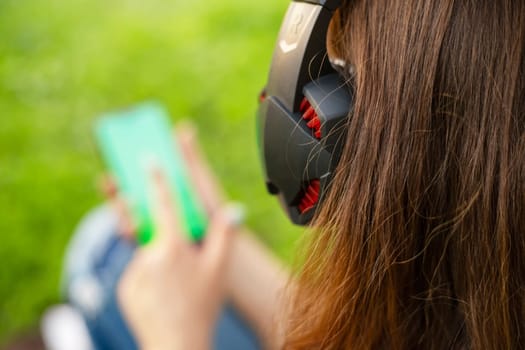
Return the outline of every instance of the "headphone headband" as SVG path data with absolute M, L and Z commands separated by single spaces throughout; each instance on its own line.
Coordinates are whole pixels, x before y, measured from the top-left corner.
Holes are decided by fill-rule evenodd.
M 333 12 L 322 5 L 333 5 L 340 2 L 336 0 L 309 0 L 307 1 L 295 1 L 290 4 L 282 24 L 272 60 L 266 93 L 280 97 L 281 102 L 290 110 L 297 109 L 302 98 L 301 90 L 304 85 L 316 77 L 329 73 L 332 69 L 326 57 L 326 34 Z
M 331 11 L 335 11 L 341 4 L 341 0 L 295 0 L 298 1 L 306 2 L 322 6 L 326 8 Z

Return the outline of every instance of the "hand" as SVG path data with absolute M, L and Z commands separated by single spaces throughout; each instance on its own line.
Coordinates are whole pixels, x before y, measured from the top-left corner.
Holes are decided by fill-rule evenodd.
M 141 347 L 145 349 L 208 349 L 214 326 L 224 299 L 225 287 L 225 272 L 234 231 L 242 219 L 242 211 L 237 207 L 230 206 L 218 211 L 213 215 L 204 241 L 198 246 L 186 241 L 177 217 L 175 207 L 176 203 L 172 203 L 168 186 L 161 173 L 156 173 L 153 180 L 154 194 L 153 212 L 156 229 L 156 239 L 149 245 L 138 250 L 123 276 L 118 287 L 118 297 L 125 317 Z
M 275 320 L 281 318 L 283 308 L 281 304 L 281 295 L 289 278 L 289 274 L 276 258 L 250 234 L 234 234 L 233 240 L 227 260 L 229 264 L 225 271 L 228 296 L 237 308 L 255 329 L 268 348 L 278 348 L 282 343 L 282 335 L 276 330 L 282 328 L 276 324 Z M 223 205 L 223 195 L 222 190 L 201 151 L 198 144 L 195 130 L 191 124 L 186 123 L 177 125 L 175 137 L 184 160 L 194 188 L 209 216 L 213 218 Z M 134 239 L 135 225 L 128 207 L 123 199 L 118 196 L 118 190 L 114 181 L 109 177 L 105 177 L 102 188 L 120 219 L 120 231 L 122 235 L 130 239 Z M 153 317 L 159 317 L 155 311 L 151 312 L 155 315 L 142 317 L 146 320 Z M 188 334 L 189 338 L 200 339 L 200 336 Z M 166 306 L 162 305 L 156 306 L 160 309 Z M 200 329 L 194 326 L 191 331 Z M 170 347 L 169 341 L 163 343 Z M 194 346 L 185 348 L 197 348 L 196 344 Z
M 189 179 L 197 196 L 209 217 L 213 215 L 224 202 L 224 197 L 223 192 L 200 149 L 196 134 L 195 128 L 191 122 L 183 122 L 178 124 L 174 133 L 177 144 L 185 164 Z M 118 187 L 111 175 L 105 174 L 99 180 L 99 187 L 101 191 L 106 197 L 109 203 L 118 217 L 119 229 L 118 231 L 121 236 L 134 242 L 137 226 L 129 207 L 125 200 L 120 196 Z

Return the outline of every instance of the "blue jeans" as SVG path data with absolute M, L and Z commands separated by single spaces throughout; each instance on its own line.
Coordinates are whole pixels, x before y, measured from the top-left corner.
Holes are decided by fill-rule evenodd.
M 117 217 L 109 207 L 102 206 L 89 213 L 80 224 L 72 238 L 66 253 L 62 285 L 62 290 L 71 304 L 82 314 L 96 349 L 118 350 L 134 350 L 138 347 L 120 311 L 116 298 L 115 289 L 121 275 L 134 253 L 136 246 L 128 241 L 121 239 L 117 233 Z M 231 305 L 227 304 L 223 309 L 216 326 L 213 341 L 213 348 L 218 350 L 225 349 L 260 349 L 259 341 L 253 331 Z

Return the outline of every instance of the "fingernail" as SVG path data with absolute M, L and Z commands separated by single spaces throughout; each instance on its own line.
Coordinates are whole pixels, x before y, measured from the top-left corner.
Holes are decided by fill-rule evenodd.
M 155 177 L 158 175 L 161 170 L 160 162 L 157 156 L 153 154 L 143 154 L 139 160 L 140 163 L 145 172 L 150 176 Z
M 197 130 L 193 122 L 189 121 L 182 121 L 184 122 L 180 122 L 176 127 L 179 133 L 181 133 L 183 137 L 185 137 L 189 139 L 195 138 L 197 133 Z
M 229 203 L 225 209 L 225 214 L 224 212 L 225 217 L 232 226 L 237 227 L 242 225 L 244 221 L 245 217 L 245 206 L 240 203 Z

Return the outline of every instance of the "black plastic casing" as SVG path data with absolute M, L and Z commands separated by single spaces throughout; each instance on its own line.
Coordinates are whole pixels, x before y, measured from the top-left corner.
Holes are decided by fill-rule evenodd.
M 350 91 L 342 79 L 332 68 L 326 55 L 326 34 L 333 12 L 341 1 L 319 1 L 291 2 L 281 28 L 273 58 L 267 85 L 258 112 L 258 138 L 268 191 L 278 196 L 281 203 L 292 222 L 302 225 L 310 221 L 318 205 L 302 214 L 296 207 L 310 180 L 319 179 L 321 200 L 329 184 L 332 172 L 337 164 L 344 141 L 346 120 L 352 104 L 352 97 Z M 321 121 L 321 139 L 317 139 L 301 117 L 299 106 L 305 96 Z

